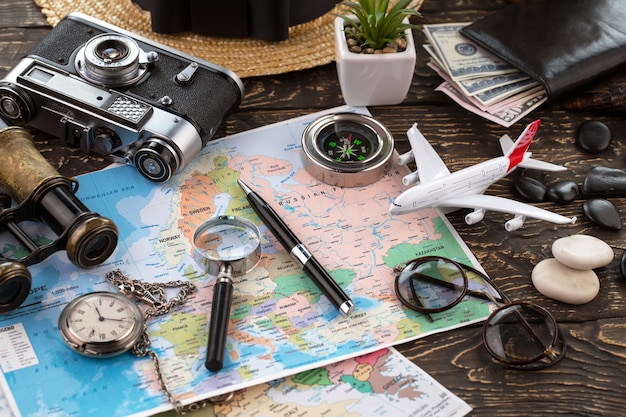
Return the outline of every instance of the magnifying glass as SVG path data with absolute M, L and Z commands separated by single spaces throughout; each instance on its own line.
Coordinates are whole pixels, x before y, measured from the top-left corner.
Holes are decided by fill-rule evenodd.
M 222 368 L 231 306 L 233 287 L 232 277 L 243 275 L 252 270 L 260 259 L 260 233 L 256 225 L 246 219 L 236 216 L 219 216 L 205 222 L 198 227 L 193 236 L 194 254 L 196 261 L 208 274 L 217 275 L 213 293 L 205 367 L 212 372 L 216 372 Z

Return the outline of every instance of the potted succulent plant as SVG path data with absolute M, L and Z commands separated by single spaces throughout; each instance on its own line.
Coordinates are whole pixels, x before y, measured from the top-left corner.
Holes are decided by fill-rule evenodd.
M 421 1 L 407 0 L 392 1 L 391 8 L 389 0 L 356 0 L 343 3 L 346 14 L 337 14 L 335 20 L 335 44 L 337 72 L 342 93 L 346 104 L 357 106 L 398 104 L 403 101 L 410 87 L 413 76 L 416 59 L 416 52 L 411 29 L 420 27 L 410 23 L 409 18 L 413 16 L 421 16 L 417 9 Z

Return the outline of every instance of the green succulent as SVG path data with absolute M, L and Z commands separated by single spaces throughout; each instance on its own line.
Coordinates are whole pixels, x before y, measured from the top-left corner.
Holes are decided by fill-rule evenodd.
M 389 42 L 393 42 L 404 36 L 404 31 L 409 28 L 419 28 L 419 26 L 403 22 L 405 17 L 416 16 L 422 16 L 415 8 L 409 7 L 413 0 L 399 0 L 389 8 L 390 0 L 358 0 L 358 2 L 349 1 L 342 4 L 349 15 L 336 14 L 345 20 L 346 24 L 346 31 L 358 41 L 361 47 L 367 48 L 380 49 L 384 48 Z M 353 14 L 356 18 L 356 23 L 348 16 Z

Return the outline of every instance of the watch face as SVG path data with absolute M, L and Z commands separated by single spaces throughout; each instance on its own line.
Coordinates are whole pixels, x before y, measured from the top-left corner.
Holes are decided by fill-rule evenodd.
M 95 292 L 80 296 L 67 305 L 61 315 L 59 322 L 59 328 L 64 339 L 71 348 L 89 356 L 110 356 L 124 352 L 134 345 L 140 337 L 143 330 L 143 320 L 142 313 L 133 301 L 120 294 L 105 292 Z

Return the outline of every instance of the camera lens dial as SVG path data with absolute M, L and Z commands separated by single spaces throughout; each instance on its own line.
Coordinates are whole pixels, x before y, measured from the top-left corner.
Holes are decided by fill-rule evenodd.
M 22 126 L 28 123 L 31 119 L 33 114 L 31 110 L 33 108 L 29 98 L 18 90 L 8 86 L 4 85 L 0 87 L 0 116 L 6 120 L 9 124 Z
M 96 84 L 111 87 L 120 87 L 132 85 L 142 77 L 146 70 L 141 63 L 141 56 L 143 52 L 132 38 L 119 34 L 101 34 L 90 39 L 78 53 L 75 62 L 75 66 L 78 72 L 83 78 Z
M 161 139 L 157 138 L 148 138 L 137 151 L 134 156 L 134 163 L 137 169 L 143 176 L 152 181 L 159 182 L 165 181 L 171 177 L 173 173 L 177 171 L 180 165 L 180 161 L 176 152 L 168 143 Z

